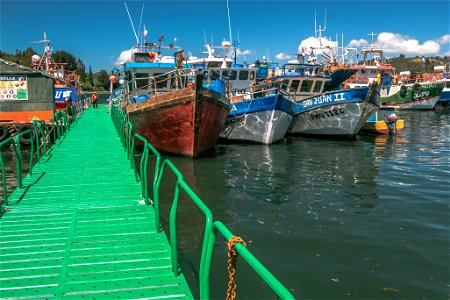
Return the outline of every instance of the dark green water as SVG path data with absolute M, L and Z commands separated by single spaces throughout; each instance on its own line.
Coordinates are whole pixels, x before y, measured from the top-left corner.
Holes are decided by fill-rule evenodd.
M 362 135 L 355 141 L 335 141 L 297 137 L 286 138 L 285 142 L 268 146 L 248 144 L 219 144 L 210 156 L 198 159 L 170 157 L 192 188 L 211 209 L 216 220 L 222 220 L 234 234 L 241 236 L 247 243 L 250 250 L 292 293 L 298 299 L 449 299 L 449 287 L 450 111 L 440 113 L 430 112 L 404 112 L 400 114 L 406 121 L 406 128 L 395 138 L 387 136 Z M 196 287 L 203 225 L 202 217 L 196 208 L 183 198 L 180 206 L 178 232 L 182 257 L 182 268 L 189 282 Z M 274 294 L 256 275 L 243 260 L 238 259 L 237 278 L 237 299 L 275 299 Z M 225 299 L 227 285 L 226 250 L 223 239 L 218 239 L 211 283 L 211 293 L 214 299 Z M 163 224 L 166 220 L 173 186 L 167 183 L 161 187 L 168 196 L 162 198 Z M 14 169 L 11 162 L 7 169 Z
M 216 219 L 222 220 L 233 232 L 246 240 L 250 249 L 293 294 L 296 298 L 311 299 L 449 299 L 449 235 L 450 165 L 450 112 L 401 112 L 401 116 L 406 120 L 406 127 L 398 137 L 362 135 L 355 141 L 334 141 L 296 137 L 289 138 L 283 143 L 269 146 L 241 144 L 216 145 L 216 154 L 208 158 L 190 159 L 174 157 L 170 159 L 182 170 L 186 180 L 212 210 Z M 243 260 L 238 260 L 237 298 L 255 299 L 274 298 L 272 293 L 253 274 Z M 188 274 L 189 262 L 193 261 L 200 244 L 196 219 L 200 216 L 187 204 L 182 210 L 180 219 L 184 220 L 185 270 Z M 224 257 L 224 247 L 221 243 L 216 247 L 220 253 L 215 261 L 218 265 L 211 279 L 213 297 L 224 299 L 227 278 L 226 265 L 218 257 Z

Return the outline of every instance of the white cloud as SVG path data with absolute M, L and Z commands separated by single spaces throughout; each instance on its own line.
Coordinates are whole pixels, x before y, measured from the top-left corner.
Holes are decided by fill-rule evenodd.
M 383 32 L 378 35 L 378 42 L 381 47 L 385 49 L 386 53 L 398 53 L 409 54 L 424 55 L 435 54 L 439 53 L 441 46 L 436 41 L 430 40 L 426 41 L 422 44 L 416 39 L 400 34 L 391 33 L 387 32 Z
M 116 59 L 115 64 L 115 65 L 119 65 L 125 62 L 131 61 L 132 55 L 132 49 L 128 49 L 121 52 L 120 56 Z
M 355 39 L 351 40 L 347 47 L 354 47 L 359 48 L 368 44 L 368 41 L 364 39 L 360 39 L 358 40 Z
M 436 42 L 442 45 L 447 45 L 447 47 L 450 42 L 450 34 L 446 34 L 448 35 L 445 35 L 438 39 L 436 39 Z
M 282 52 L 275 55 L 275 57 L 276 59 L 281 60 L 289 60 L 294 58 L 297 56 L 290 55 Z
M 302 51 L 302 49 L 307 49 L 311 47 L 329 46 L 333 48 L 334 47 L 336 47 L 337 43 L 333 41 L 329 41 L 327 38 L 323 38 L 320 40 L 317 38 L 311 36 L 309 38 L 302 40 L 298 48 L 298 52 L 301 53 Z
M 248 55 L 253 54 L 253 51 L 251 50 L 243 50 L 242 52 L 242 50 L 238 48 L 237 50 L 237 54 L 238 56 L 243 55 Z

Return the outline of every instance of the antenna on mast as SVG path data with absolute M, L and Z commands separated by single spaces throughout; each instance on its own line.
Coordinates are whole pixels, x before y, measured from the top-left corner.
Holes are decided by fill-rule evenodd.
M 142 17 L 144 9 L 144 4 L 143 2 L 141 13 L 140 19 L 139 26 L 138 36 L 141 37 L 141 41 L 142 41 L 141 32 L 140 33 L 142 21 Z
M 317 37 L 317 28 L 316 13 L 316 9 L 315 12 L 315 20 L 314 21 L 315 25 L 313 26 L 315 26 L 314 30 L 315 36 L 316 39 Z
M 374 36 L 376 35 L 378 34 L 376 34 L 372 32 L 373 33 L 371 33 L 367 35 L 371 36 L 372 40 L 372 49 L 374 46 Z
M 124 4 L 126 8 L 130 21 L 132 27 L 136 40 L 137 44 L 139 44 L 139 40 L 134 27 L 132 19 L 127 6 L 126 2 L 124 2 Z
M 229 5 L 228 0 L 227 0 L 227 4 L 228 20 L 229 28 L 230 42 L 234 41 L 232 39 L 231 23 L 230 16 Z

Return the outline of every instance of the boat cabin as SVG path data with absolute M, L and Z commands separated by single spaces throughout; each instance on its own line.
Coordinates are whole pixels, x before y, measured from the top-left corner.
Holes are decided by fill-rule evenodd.
M 282 66 L 282 75 L 274 77 L 273 79 L 278 85 L 280 90 L 285 92 L 291 96 L 293 100 L 297 102 L 310 97 L 323 93 L 327 82 L 331 82 L 331 78 L 326 76 L 328 72 L 322 65 L 294 63 L 289 63 Z

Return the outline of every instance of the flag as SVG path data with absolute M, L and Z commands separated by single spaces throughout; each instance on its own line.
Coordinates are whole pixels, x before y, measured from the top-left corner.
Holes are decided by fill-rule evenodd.
M 144 24 L 144 27 L 143 36 L 145 40 L 148 33 L 147 29 L 146 28 Z

